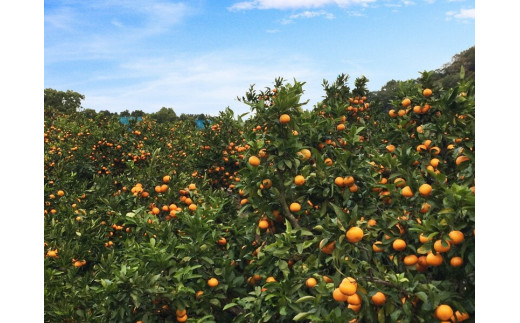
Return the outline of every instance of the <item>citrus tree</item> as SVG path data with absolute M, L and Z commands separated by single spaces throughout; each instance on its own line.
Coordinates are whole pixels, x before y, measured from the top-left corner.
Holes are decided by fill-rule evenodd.
M 475 276 L 474 204 L 475 188 L 474 83 L 466 80 L 462 69 L 457 87 L 445 89 L 436 87 L 429 72 L 423 73 L 419 82 L 401 82 L 387 105 L 371 105 L 365 76 L 356 79 L 352 90 L 344 73 L 331 83 L 324 81 L 325 99 L 309 109 L 301 99 L 305 83 L 277 78 L 273 87 L 258 91 L 253 87 L 239 100 L 251 106 L 251 117 L 235 116 L 229 108 L 206 121 L 204 130 L 181 120 L 158 123 L 148 116 L 124 126 L 115 115 L 56 112 L 45 119 L 44 148 L 44 224 L 45 320 L 51 322 L 102 321 L 133 322 L 268 322 L 301 321 L 324 322 L 410 322 L 463 321 L 474 316 Z

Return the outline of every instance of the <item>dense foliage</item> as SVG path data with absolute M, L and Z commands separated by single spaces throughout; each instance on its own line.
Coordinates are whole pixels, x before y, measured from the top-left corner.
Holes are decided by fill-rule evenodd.
M 122 124 L 119 114 L 81 109 L 81 93 L 45 90 L 44 177 L 44 294 L 46 322 L 284 322 L 457 322 L 475 319 L 475 99 L 473 75 L 466 77 L 463 64 L 452 87 L 439 82 L 435 71 L 421 73 L 419 79 L 396 83 L 387 89 L 386 100 L 367 91 L 367 78 L 359 77 L 349 86 L 349 76 L 341 73 L 335 81 L 324 81 L 324 100 L 309 108 L 301 99 L 306 84 L 276 79 L 273 86 L 259 90 L 252 87 L 239 100 L 251 107 L 251 114 L 236 116 L 229 108 L 215 116 L 177 115 L 167 107 L 154 114 L 125 111 L 130 123 Z M 202 120 L 204 127 L 197 126 L 195 120 Z

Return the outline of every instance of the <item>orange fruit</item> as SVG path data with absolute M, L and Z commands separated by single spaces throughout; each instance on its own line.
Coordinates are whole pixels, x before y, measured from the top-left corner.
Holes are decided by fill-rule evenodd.
M 317 283 L 316 279 L 312 277 L 311 277 L 306 280 L 306 286 L 310 288 L 313 288 Z
M 453 311 L 451 307 L 448 305 L 442 304 L 438 306 L 435 311 L 435 316 L 440 320 L 449 320 L 453 315 Z
M 210 278 L 207 282 L 208 286 L 211 287 L 217 287 L 219 283 L 217 279 L 215 278 Z
M 163 193 L 167 192 L 168 188 L 168 185 L 164 184 L 160 186 L 160 192 Z
M 249 159 L 249 164 L 254 167 L 256 167 L 260 165 L 260 160 L 259 158 L 255 156 L 251 156 Z
M 78 268 L 81 267 L 86 264 L 86 261 L 85 260 L 81 261 L 78 260 L 73 263 L 74 267 Z
M 356 305 L 350 304 L 349 303 L 348 308 L 352 310 L 356 313 L 358 313 L 360 311 L 361 307 L 361 305 Z
M 470 318 L 470 315 L 467 313 L 462 313 L 458 311 L 456 311 L 454 315 L 454 316 L 451 317 L 451 321 L 454 322 L 461 322 L 466 320 Z
M 200 291 L 200 290 L 196 292 L 196 299 L 198 299 L 203 295 L 203 291 Z
M 272 185 L 272 181 L 269 179 L 264 179 L 263 181 L 262 179 L 262 184 L 265 189 L 269 189 Z
M 427 147 L 423 144 L 421 144 L 416 147 L 417 152 L 421 153 L 422 152 L 426 151 L 427 149 Z
M 294 179 L 294 181 L 295 185 L 300 186 L 304 184 L 305 182 L 305 178 L 301 175 L 297 175 Z
M 322 252 L 326 254 L 331 254 L 335 248 L 336 242 L 334 241 L 328 243 L 327 245 L 323 246 L 323 240 L 320 241 L 319 247 Z
M 333 299 L 339 302 L 346 302 L 348 298 L 348 296 L 342 293 L 339 288 L 335 288 L 332 293 Z
M 452 244 L 456 245 L 462 243 L 464 240 L 464 235 L 461 231 L 455 230 L 454 230 L 449 233 L 450 240 L 449 240 Z
M 186 322 L 188 318 L 188 316 L 186 315 L 182 316 L 177 316 L 177 321 L 183 323 L 181 322 Z
M 464 162 L 469 161 L 469 158 L 465 156 L 460 156 L 456 158 L 456 162 L 455 160 L 457 166 Z
M 419 192 L 421 196 L 425 197 L 430 195 L 432 190 L 432 187 L 428 184 L 424 183 L 426 184 L 422 184 L 419 188 Z
M 338 124 L 337 127 L 337 131 L 341 131 L 345 130 L 345 124 Z
M 336 177 L 334 181 L 335 184 L 340 187 L 344 187 L 345 186 L 343 177 Z
M 441 253 L 449 251 L 451 249 L 451 245 L 449 241 L 445 241 L 444 243 L 443 242 L 440 238 L 439 240 L 435 241 L 434 245 L 434 249 L 439 253 Z M 443 244 L 445 243 L 448 245 Z
M 430 153 L 434 155 L 438 155 L 440 152 L 441 151 L 439 147 L 433 146 L 435 147 L 432 147 L 429 149 Z
M 395 239 L 392 245 L 394 250 L 399 251 L 405 250 L 407 245 L 405 241 L 401 239 Z
M 439 266 L 443 263 L 443 259 L 441 254 L 440 253 L 434 254 L 431 252 L 429 252 L 426 257 L 426 261 L 429 266 Z
M 453 267 L 458 267 L 462 265 L 463 263 L 463 259 L 461 257 L 457 256 L 456 257 L 452 257 L 450 260 L 450 265 Z
M 299 203 L 295 202 L 291 203 L 290 207 L 290 211 L 293 212 L 299 212 L 301 209 L 301 205 Z
M 355 294 L 357 289 L 357 285 L 351 282 L 347 279 L 344 279 L 339 286 L 339 290 L 345 295 L 350 296 Z
M 351 184 L 353 185 L 349 186 L 349 190 L 352 194 L 353 193 L 357 192 L 359 188 L 356 184 Z
M 409 98 L 404 98 L 406 99 L 403 99 L 401 103 L 404 108 L 408 107 L 409 105 L 410 107 L 411 101 Z
M 403 262 L 405 265 L 410 266 L 415 265 L 418 261 L 418 257 L 415 255 L 409 255 L 404 257 Z
M 322 275 L 323 280 L 327 283 L 333 283 L 333 280 L 329 277 L 324 275 L 323 277 Z
M 391 153 L 395 150 L 396 147 L 393 145 L 387 145 L 386 148 L 387 151 Z
M 428 203 L 423 203 L 420 210 L 420 213 L 424 214 L 424 213 L 428 212 L 431 207 L 432 206 Z
M 388 113 L 391 118 L 396 118 L 397 116 L 397 114 L 396 114 L 394 109 L 390 109 Z
M 376 252 L 381 252 L 385 249 L 379 247 L 378 245 L 380 245 L 383 243 L 380 241 L 376 241 L 372 246 L 373 251 Z
M 386 297 L 384 293 L 380 292 L 376 292 L 371 298 L 374 305 L 379 306 L 383 305 L 386 301 Z
M 267 229 L 269 226 L 269 222 L 267 220 L 263 220 L 263 219 L 259 221 L 258 227 L 261 229 Z
M 432 160 L 431 158 L 430 164 L 431 166 L 436 168 L 437 166 L 438 168 L 439 161 L 440 163 L 439 159 L 435 158 L 433 158 Z
M 364 233 L 362 229 L 358 227 L 351 227 L 346 233 L 346 237 L 348 241 L 352 243 L 356 243 L 362 240 L 363 236 Z
M 407 197 L 409 198 L 414 196 L 414 194 L 409 186 L 405 186 L 401 191 L 401 195 L 405 196 L 403 197 Z
M 332 166 L 333 162 L 332 159 L 328 158 L 327 157 L 324 161 L 324 163 L 328 166 Z
M 195 211 L 197 209 L 197 205 L 195 204 L 190 204 L 188 208 L 190 209 L 188 210 Z
M 176 315 L 179 317 L 186 315 L 186 309 L 177 309 L 176 311 Z
M 404 187 L 406 185 L 406 181 L 402 178 L 397 177 L 394 181 L 395 186 L 398 187 Z
M 421 111 L 422 114 L 424 114 L 429 111 L 429 110 L 431 107 L 432 106 L 426 103 L 422 108 Z
M 424 244 L 425 243 L 431 240 L 431 237 L 429 240 L 422 232 L 419 237 L 420 242 Z
M 406 114 L 406 111 L 402 109 L 401 108 L 398 112 L 398 116 L 402 117 L 403 116 Z
M 310 150 L 306 149 L 302 149 L 298 154 L 299 156 L 303 157 L 303 159 L 307 160 L 311 157 L 311 153 Z
M 432 90 L 428 88 L 427 88 L 423 90 L 423 96 L 428 97 L 430 97 L 432 94 Z
M 355 180 L 353 176 L 348 176 L 344 178 L 343 179 L 343 184 L 350 187 L 351 186 L 354 184 Z
M 362 300 L 359 294 L 355 293 L 355 294 L 348 296 L 347 301 L 349 304 L 354 305 L 361 305 Z
M 370 226 L 375 226 L 377 223 L 378 222 L 374 219 L 370 219 L 367 221 L 367 225 Z
M 218 244 L 223 246 L 224 245 L 228 244 L 227 243 L 227 241 L 225 237 L 222 237 L 222 238 L 218 240 Z
M 163 182 L 165 183 L 169 183 L 171 179 L 171 176 L 167 175 L 163 177 Z
M 289 115 L 287 114 L 282 114 L 279 119 L 279 120 L 281 124 L 285 124 L 289 122 L 290 122 L 291 119 Z
M 272 276 L 271 276 L 266 279 L 266 283 L 276 282 L 276 279 Z

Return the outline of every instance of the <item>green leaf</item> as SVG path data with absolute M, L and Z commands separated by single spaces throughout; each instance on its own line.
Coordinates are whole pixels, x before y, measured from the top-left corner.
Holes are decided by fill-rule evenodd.
M 296 304 L 308 301 L 314 301 L 315 299 L 315 297 L 313 296 L 304 296 L 295 301 Z
M 299 321 L 304 319 L 313 313 L 307 312 L 303 312 L 298 314 L 292 319 L 295 321 Z
M 232 302 L 227 304 L 223 307 L 223 310 L 226 310 L 234 306 L 237 306 L 237 304 Z
M 214 264 L 214 261 L 208 257 L 204 256 L 202 256 L 201 259 L 212 265 Z
M 210 304 L 215 305 L 215 306 L 220 307 L 221 305 L 219 300 L 215 298 L 214 298 L 210 300 L 209 299 Z
M 381 308 L 380 310 L 379 308 L 378 315 L 378 322 L 381 323 L 385 323 L 385 313 L 383 308 Z

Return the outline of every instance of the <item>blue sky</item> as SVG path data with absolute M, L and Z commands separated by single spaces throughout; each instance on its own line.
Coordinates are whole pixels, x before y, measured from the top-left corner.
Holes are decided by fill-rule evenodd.
M 475 2 L 471 0 L 241 0 L 234 1 L 112 0 L 78 1 L 74 0 L 47 0 L 44 4 L 44 87 L 60 90 L 74 90 L 85 95 L 84 108 L 118 111 L 140 109 L 146 112 L 154 112 L 164 106 L 173 108 L 177 113 L 216 114 L 228 106 L 238 113 L 249 112 L 248 107 L 236 100 L 254 83 L 259 88 L 271 86 L 276 77 L 306 81 L 304 99 L 309 99 L 309 108 L 322 99 L 322 79 L 332 80 L 340 73 L 350 74 L 352 84 L 356 77 L 363 75 L 369 78 L 369 90 L 378 90 L 390 79 L 403 80 L 417 77 L 419 71 L 435 69 L 450 61 L 453 55 L 475 45 Z

